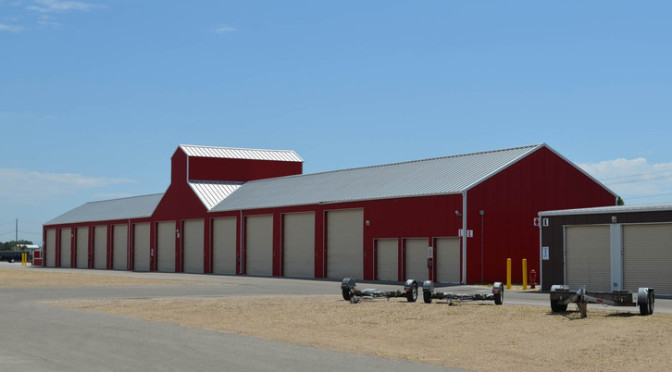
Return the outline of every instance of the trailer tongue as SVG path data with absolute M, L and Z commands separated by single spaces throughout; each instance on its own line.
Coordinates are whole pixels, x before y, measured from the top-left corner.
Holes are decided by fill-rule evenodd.
M 587 304 L 592 303 L 616 306 L 639 306 L 641 315 L 652 315 L 654 310 L 655 297 L 653 288 L 639 288 L 637 293 L 626 291 L 600 292 L 587 292 L 585 284 L 575 292 L 570 291 L 569 286 L 563 285 L 554 285 L 551 287 L 550 298 L 551 309 L 553 313 L 566 312 L 568 304 L 572 303 L 576 304 L 581 314 L 581 318 L 587 317 Z

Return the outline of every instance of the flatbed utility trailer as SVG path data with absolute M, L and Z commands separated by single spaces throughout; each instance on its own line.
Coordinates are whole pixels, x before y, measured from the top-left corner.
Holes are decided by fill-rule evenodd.
M 384 291 L 373 288 L 368 288 L 361 290 L 357 289 L 355 279 L 349 278 L 343 278 L 341 286 L 343 299 L 352 303 L 357 303 L 362 299 L 371 299 L 384 298 L 388 299 L 393 298 L 404 297 L 409 302 L 416 302 L 418 295 L 418 282 L 412 279 L 408 279 L 405 283 L 403 290 L 389 291 Z
M 471 301 L 493 301 L 497 305 L 502 305 L 504 297 L 504 285 L 500 282 L 495 282 L 491 293 L 474 293 L 470 294 L 464 293 L 440 292 L 436 292 L 432 281 L 425 281 L 423 284 L 423 299 L 425 303 L 430 303 L 434 300 L 446 300 L 452 305 L 458 302 Z
M 575 292 L 570 290 L 568 285 L 552 285 L 550 295 L 551 312 L 557 313 L 566 311 L 569 303 L 576 303 L 581 315 L 581 319 L 587 317 L 587 304 L 592 303 L 616 306 L 639 306 L 641 315 L 651 315 L 654 311 L 655 296 L 653 288 L 639 288 L 637 294 L 630 291 L 596 292 L 587 292 L 585 284 Z

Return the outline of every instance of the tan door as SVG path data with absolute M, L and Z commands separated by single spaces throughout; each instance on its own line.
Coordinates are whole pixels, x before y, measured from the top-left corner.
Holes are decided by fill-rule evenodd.
M 284 260 L 284 276 L 295 277 L 313 278 L 315 275 L 314 265 L 315 259 L 315 213 L 297 213 L 284 215 L 284 229 L 283 238 Z
M 159 222 L 157 225 L 157 270 L 161 272 L 175 272 L 175 240 L 176 236 L 175 221 L 169 221 L 167 222 Z
M 107 259 L 107 226 L 94 226 L 94 268 L 99 269 L 106 269 Z
M 571 226 L 566 228 L 565 248 L 566 260 L 567 283 L 572 290 L 577 289 L 585 284 L 587 289 L 591 291 L 611 291 L 610 230 L 610 226 L 599 226 Z
M 46 267 L 55 267 L 55 259 L 56 249 L 55 251 L 56 243 L 56 229 L 48 229 L 46 232 L 46 246 L 45 250 L 46 260 Z
M 127 270 L 128 253 L 128 225 L 113 225 L 113 269 L 118 270 Z
M 359 279 L 363 279 L 363 212 L 360 208 L 356 210 L 347 210 L 331 211 L 327 212 L 327 277 L 336 279 L 348 277 Z
M 134 271 L 150 271 L 150 224 L 147 223 L 134 224 Z
M 204 273 L 204 220 L 201 219 L 197 220 L 183 221 L 184 245 L 184 272 L 189 273 Z
M 672 224 L 648 224 L 644 225 L 623 225 L 623 247 L 624 251 L 623 264 L 623 289 L 637 292 L 639 287 L 653 287 L 656 294 L 672 294 Z
M 376 255 L 377 263 L 377 279 L 381 280 L 398 281 L 398 239 L 377 239 L 375 242 L 377 251 Z
M 72 249 L 71 244 L 72 237 L 71 236 L 71 228 L 61 229 L 60 246 L 61 247 L 60 254 L 60 267 L 67 268 L 71 268 L 71 253 Z
M 237 221 L 236 217 L 213 218 L 212 225 L 213 262 L 213 273 L 218 274 L 236 274 L 236 241 Z
M 76 268 L 88 268 L 88 258 L 89 254 L 88 250 L 89 234 L 89 227 L 78 227 L 77 230 L 76 253 Z
M 435 263 L 437 270 L 437 281 L 447 283 L 459 283 L 461 278 L 460 273 L 461 262 L 460 259 L 460 238 L 441 238 L 436 240 L 436 254 Z
M 405 239 L 406 257 L 406 279 L 414 279 L 418 281 L 424 281 L 429 279 L 429 270 L 427 266 L 428 250 L 428 239 Z
M 246 273 L 252 275 L 260 275 L 271 276 L 273 272 L 273 215 L 264 215 L 262 216 L 250 216 L 246 217 Z

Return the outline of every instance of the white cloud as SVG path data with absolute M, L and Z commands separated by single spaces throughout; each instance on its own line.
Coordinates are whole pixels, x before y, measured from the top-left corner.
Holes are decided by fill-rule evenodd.
M 112 185 L 133 183 L 133 180 L 120 178 L 92 177 L 70 173 L 44 173 L 19 169 L 0 168 L 0 203 L 34 205 L 38 204 L 43 201 L 54 200 L 68 195 L 72 195 L 89 190 L 97 189 Z
M 227 26 L 220 26 L 213 29 L 213 32 L 219 34 L 227 34 L 233 32 L 234 32 L 237 30 L 233 27 Z
M 60 12 L 73 11 L 88 11 L 94 9 L 101 8 L 104 6 L 75 1 L 47 0 L 34 0 L 39 5 L 32 5 L 27 7 L 28 10 L 35 11 L 42 13 Z
M 607 160 L 596 163 L 589 163 L 577 164 L 583 169 L 615 192 L 623 197 L 627 204 L 636 204 L 649 202 L 672 201 L 672 163 L 649 164 L 646 158 L 622 159 Z
M 1 23 L 0 24 L 0 31 L 5 31 L 14 33 L 18 33 L 22 31 L 23 29 L 22 27 L 18 26 L 14 26 Z

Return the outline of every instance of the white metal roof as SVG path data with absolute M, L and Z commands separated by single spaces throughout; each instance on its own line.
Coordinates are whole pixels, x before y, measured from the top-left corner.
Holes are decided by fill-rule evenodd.
M 61 215 L 45 223 L 45 225 L 51 225 L 95 221 L 100 221 L 117 220 L 137 218 L 146 218 L 151 216 L 161 200 L 164 194 L 161 193 L 102 201 L 90 202 L 85 204 Z
M 329 172 L 268 179 L 247 182 L 211 210 L 212 212 L 298 205 L 320 204 L 353 201 L 462 193 L 480 183 L 525 156 L 547 145 L 541 144 L 494 151 L 483 152 L 384 165 L 366 167 Z
M 655 203 L 653 204 L 625 205 L 623 206 L 611 206 L 587 208 L 574 209 L 547 211 L 538 212 L 540 216 L 553 216 L 576 215 L 598 214 L 621 213 L 648 212 L 657 211 L 672 211 L 672 203 Z
M 234 148 L 218 147 L 187 145 L 180 145 L 180 148 L 189 156 L 200 157 L 221 158 L 238 159 L 261 160 L 296 162 L 303 162 L 302 158 L 297 155 L 294 151 L 288 150 L 268 150 L 256 149 Z
M 241 186 L 243 182 L 238 182 L 234 183 L 230 182 L 204 181 L 189 181 L 189 185 L 194 192 L 198 197 L 206 208 L 210 210 L 216 205 L 227 197 Z

